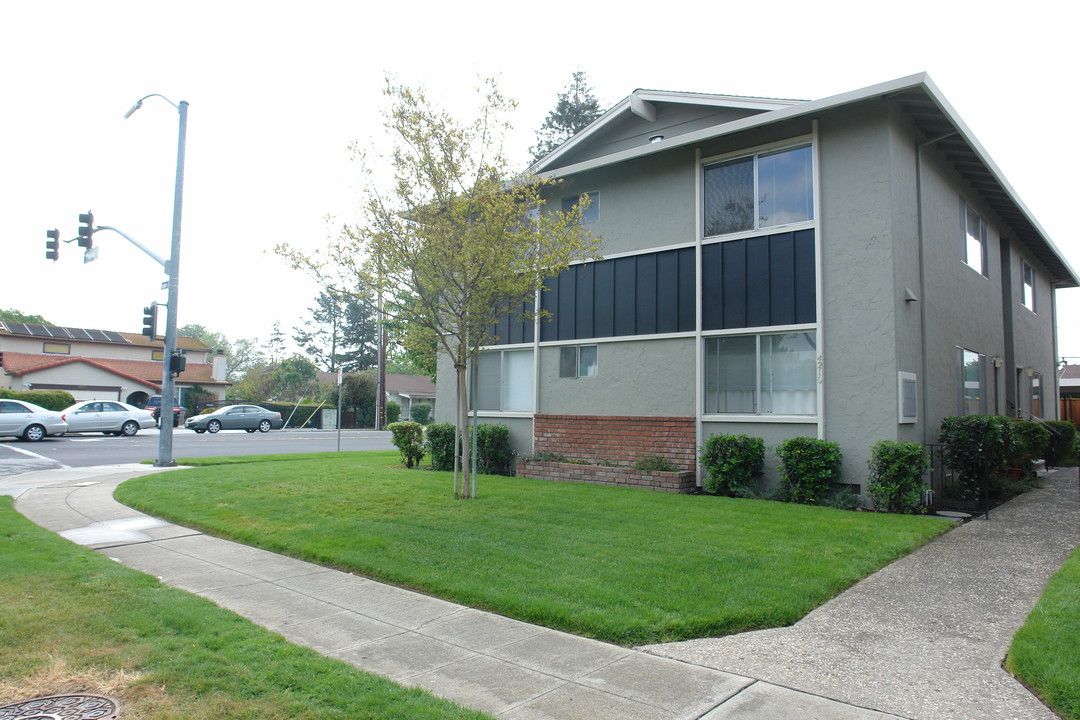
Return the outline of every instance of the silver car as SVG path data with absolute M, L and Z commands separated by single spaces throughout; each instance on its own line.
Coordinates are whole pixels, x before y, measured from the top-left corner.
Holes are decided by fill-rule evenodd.
M 68 431 L 68 426 L 61 414 L 26 401 L 9 399 L 0 399 L 0 436 L 15 436 L 31 442 L 38 441 L 49 435 L 61 435 Z
M 221 408 L 211 413 L 200 415 L 187 419 L 185 427 L 194 431 L 199 434 L 208 432 L 212 434 L 224 429 L 243 429 L 250 433 L 257 431 L 265 433 L 272 429 L 279 429 L 285 425 L 280 413 L 257 406 L 251 405 L 234 405 Z
M 85 432 L 99 432 L 116 435 L 133 436 L 141 429 L 154 428 L 155 422 L 151 412 L 117 401 L 107 401 L 92 400 L 77 403 L 64 410 L 62 414 L 68 426 L 68 432 L 74 433 Z

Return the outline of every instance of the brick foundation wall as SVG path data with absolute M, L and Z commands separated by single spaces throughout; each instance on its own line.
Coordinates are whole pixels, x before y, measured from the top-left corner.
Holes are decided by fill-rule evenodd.
M 517 475 L 537 479 L 562 482 L 578 482 L 633 487 L 639 487 L 675 493 L 689 493 L 695 491 L 697 485 L 694 471 L 670 472 L 656 472 L 635 470 L 627 467 L 612 467 L 551 462 L 523 462 L 519 461 L 516 468 Z
M 694 418 L 690 417 L 579 416 L 536 414 L 534 418 L 534 452 L 552 452 L 572 459 L 593 462 L 602 460 L 624 465 L 630 465 L 644 456 L 663 456 L 681 470 L 695 469 L 696 450 Z

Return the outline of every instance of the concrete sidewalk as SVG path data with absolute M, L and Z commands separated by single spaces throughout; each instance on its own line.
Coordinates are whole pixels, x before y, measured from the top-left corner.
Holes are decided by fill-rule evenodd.
M 1064 468 L 1043 475 L 1042 488 L 1033 490 L 941 537 L 869 577 L 817 609 L 791 627 L 647 647 L 650 652 L 921 720 L 1054 720 L 1058 718 L 1001 667 L 1013 637 L 1040 596 L 1047 581 L 1080 542 L 1080 486 L 1077 468 Z
M 786 717 L 814 720 L 884 720 L 892 716 L 723 672 L 546 629 L 209 536 L 138 513 L 114 501 L 113 489 L 126 479 L 156 471 L 146 465 L 38 471 L 0 481 L 0 493 L 15 495 L 17 509 L 36 523 L 172 585 L 207 598 L 302 645 L 366 670 L 508 720 L 773 720 Z

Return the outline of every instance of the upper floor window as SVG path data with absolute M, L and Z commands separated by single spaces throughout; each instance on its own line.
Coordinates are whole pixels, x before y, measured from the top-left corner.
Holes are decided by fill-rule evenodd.
M 983 276 L 988 277 L 987 254 L 987 232 L 986 223 L 978 213 L 964 202 L 962 202 L 962 219 L 964 231 L 964 262 Z
M 708 237 L 813 220 L 813 170 L 812 149 L 809 145 L 767 153 L 762 153 L 707 165 L 704 169 L 704 235 Z
M 1023 306 L 1036 313 L 1036 301 L 1034 275 L 1033 268 L 1025 261 L 1021 259 L 1021 299 Z
M 567 197 L 562 199 L 562 211 L 565 213 L 569 212 L 580 203 L 583 197 L 587 197 L 589 202 L 588 206 L 582 211 L 581 224 L 593 223 L 599 221 L 600 207 L 600 197 L 598 192 L 591 192 L 576 196 Z
M 70 343 L 43 342 L 43 353 L 48 354 L 71 354 Z

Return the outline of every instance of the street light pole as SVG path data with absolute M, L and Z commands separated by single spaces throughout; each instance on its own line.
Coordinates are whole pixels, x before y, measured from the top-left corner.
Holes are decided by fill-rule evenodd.
M 163 95 L 151 94 L 140 99 L 123 117 L 128 118 L 141 107 L 144 100 L 155 96 L 160 97 L 175 107 L 179 113 L 179 127 L 170 260 L 166 264 L 168 293 L 164 349 L 158 457 L 153 464 L 158 467 L 171 467 L 176 465 L 173 455 L 173 409 L 175 405 L 175 384 L 172 372 L 172 359 L 176 349 L 178 283 L 184 172 L 188 102 L 183 100 L 177 105 Z

